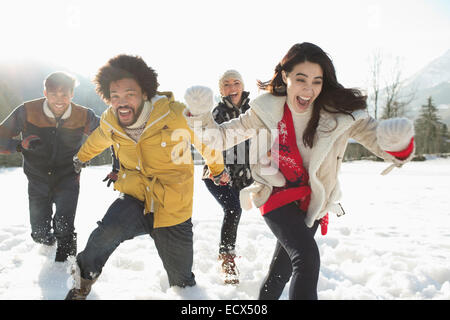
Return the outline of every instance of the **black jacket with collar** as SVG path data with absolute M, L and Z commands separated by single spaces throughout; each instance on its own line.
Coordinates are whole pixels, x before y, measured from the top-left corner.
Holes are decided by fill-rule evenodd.
M 237 145 L 233 148 L 224 151 L 223 155 L 226 166 L 230 173 L 231 180 L 230 185 L 238 190 L 240 190 L 248 186 L 253 183 L 249 162 L 249 140 Z M 233 105 L 229 97 L 223 97 L 221 102 L 213 109 L 212 114 L 215 121 L 219 124 L 238 117 L 241 113 L 245 113 L 250 108 L 249 103 L 250 99 L 249 96 L 249 92 L 243 91 L 241 99 L 240 108 Z M 238 148 L 245 148 L 245 159 L 238 159 Z M 204 169 L 203 180 L 209 176 L 209 172 L 206 165 Z M 233 161 L 229 162 L 231 158 Z
M 41 143 L 33 150 L 21 150 L 23 157 L 23 167 L 25 174 L 29 177 L 37 178 L 44 181 L 49 181 L 49 179 L 57 180 L 61 177 L 71 174 L 75 174 L 73 167 L 73 157 L 78 151 L 84 141 L 84 137 L 92 132 L 99 124 L 99 119 L 92 110 L 71 102 L 71 111 L 70 116 L 65 119 L 58 119 L 50 117 L 45 114 L 43 106 L 45 98 L 29 101 L 16 108 L 0 125 L 0 153 L 9 153 L 17 151 L 16 147 L 21 141 L 12 138 L 21 134 L 23 139 L 31 135 L 35 135 L 39 137 Z

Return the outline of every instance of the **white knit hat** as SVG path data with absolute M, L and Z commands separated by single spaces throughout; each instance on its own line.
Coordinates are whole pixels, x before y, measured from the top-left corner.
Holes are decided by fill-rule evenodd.
M 244 83 L 243 79 L 241 75 L 238 71 L 232 69 L 224 72 L 224 74 L 220 77 L 219 82 L 219 88 L 221 93 L 225 85 L 224 84 L 225 80 L 230 79 L 236 79 L 240 81 L 244 91 Z

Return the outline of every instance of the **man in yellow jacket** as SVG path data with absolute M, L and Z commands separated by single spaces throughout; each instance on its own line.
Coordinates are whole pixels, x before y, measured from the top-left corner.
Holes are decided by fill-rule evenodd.
M 109 60 L 98 72 L 95 79 L 97 93 L 111 106 L 102 115 L 99 126 L 86 141 L 74 159 L 75 168 L 79 171 L 91 159 L 112 145 L 120 162 L 120 169 L 114 188 L 121 192 L 120 196 L 109 208 L 99 225 L 91 234 L 84 250 L 78 254 L 74 270 L 75 284 L 65 299 L 85 299 L 109 257 L 121 242 L 147 233 L 153 238 L 167 274 L 170 286 L 195 286 L 195 277 L 192 272 L 193 256 L 193 237 L 191 220 L 193 200 L 193 175 L 194 169 L 191 154 L 191 142 L 200 151 L 209 166 L 216 183 L 226 183 L 228 176 L 224 168 L 221 152 L 214 152 L 203 145 L 188 126 L 183 115 L 185 105 L 175 101 L 172 94 L 157 92 L 157 74 L 139 56 L 119 55 Z

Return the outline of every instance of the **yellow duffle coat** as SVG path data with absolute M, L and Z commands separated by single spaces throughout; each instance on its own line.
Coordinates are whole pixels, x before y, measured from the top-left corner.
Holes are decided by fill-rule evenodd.
M 102 115 L 99 127 L 91 134 L 78 152 L 78 158 L 84 162 L 88 161 L 110 146 L 113 145 L 120 162 L 120 169 L 117 180 L 114 185 L 115 189 L 123 193 L 145 202 L 145 213 L 154 212 L 154 228 L 171 226 L 184 222 L 192 216 L 193 196 L 193 176 L 194 170 L 191 152 L 191 143 L 199 150 L 214 176 L 219 174 L 224 170 L 222 152 L 208 149 L 187 125 L 183 112 L 186 107 L 181 103 L 175 101 L 171 92 L 158 93 L 157 99 L 152 99 L 153 108 L 143 133 L 137 142 L 130 138 L 119 124 L 116 116 L 112 108 L 108 108 Z

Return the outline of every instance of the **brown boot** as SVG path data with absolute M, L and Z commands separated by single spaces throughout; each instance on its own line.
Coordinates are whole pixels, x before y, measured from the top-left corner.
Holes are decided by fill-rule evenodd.
M 222 260 L 222 271 L 224 275 L 224 283 L 227 284 L 235 284 L 233 285 L 239 284 L 239 273 L 238 269 L 234 260 L 236 256 L 235 254 L 231 253 L 222 253 L 220 254 L 219 255 L 219 261 Z
M 74 287 L 69 291 L 65 298 L 65 300 L 86 300 L 88 294 L 90 293 L 92 285 L 95 283 L 98 277 L 93 278 L 92 280 L 83 278 L 81 276 L 79 268 L 77 264 L 72 271 L 72 276 L 74 277 L 75 281 Z

